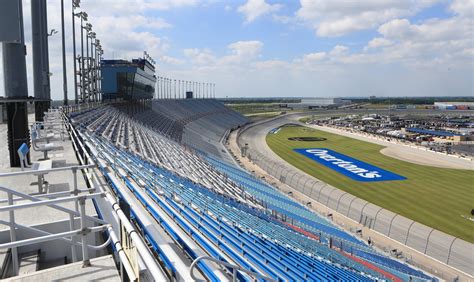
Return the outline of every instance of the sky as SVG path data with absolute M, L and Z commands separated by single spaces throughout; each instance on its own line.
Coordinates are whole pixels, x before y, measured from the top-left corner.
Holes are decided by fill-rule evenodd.
M 89 20 L 102 43 L 106 59 L 130 59 L 143 56 L 143 50 L 147 51 L 156 61 L 157 75 L 175 79 L 216 83 L 216 97 L 334 97 L 401 96 L 405 97 L 428 96 L 474 96 L 474 0 L 285 0 L 81 0 L 81 9 L 89 14 Z M 63 98 L 61 43 L 61 33 L 49 37 L 52 99 Z M 29 95 L 33 96 L 30 0 L 23 0 Z M 73 100 L 72 34 L 70 1 L 66 0 L 66 28 L 68 83 L 68 96 Z M 60 0 L 48 0 L 48 28 L 60 30 Z M 3 69 L 0 68 L 0 96 L 3 96 Z

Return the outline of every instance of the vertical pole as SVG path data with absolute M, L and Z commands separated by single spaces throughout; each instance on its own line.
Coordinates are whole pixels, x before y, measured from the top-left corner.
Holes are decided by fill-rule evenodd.
M 160 88 L 161 86 L 160 85 L 161 81 L 159 80 L 161 79 L 158 75 L 157 78 L 157 99 L 160 99 L 161 91 L 160 92 L 161 88 Z
M 71 254 L 72 262 L 77 262 L 77 252 L 75 244 L 72 244 L 71 245 Z M 70 218 L 70 231 L 72 231 L 75 229 L 74 216 L 73 214 L 69 214 Z M 75 237 L 76 236 L 71 236 L 71 239 L 72 243 L 74 243 L 76 242 Z
M 177 91 L 176 86 L 176 79 L 174 79 L 174 97 L 175 101 L 177 98 L 176 93 L 177 93 L 176 89 Z
M 86 80 L 87 87 L 84 88 L 87 88 L 87 92 L 86 96 L 87 98 L 87 102 L 91 101 L 90 100 L 89 82 L 89 69 L 90 71 L 89 64 L 89 30 L 86 30 L 86 58 L 84 58 L 88 61 L 86 63 L 85 76 L 87 76 L 87 82 Z
M 68 105 L 67 84 L 66 60 L 65 42 L 65 38 L 64 15 L 64 0 L 61 0 L 61 17 L 62 37 L 62 53 L 63 73 L 63 83 L 64 105 L 66 106 Z
M 6 97 L 14 99 L 23 99 L 28 97 L 27 77 L 26 68 L 26 47 L 24 43 L 22 0 L 17 1 L 18 7 L 6 5 L 7 8 L 15 8 L 14 13 L 19 12 L 18 24 L 21 32 L 21 37 L 19 42 L 13 43 L 2 43 L 3 69 L 4 92 Z M 17 151 L 22 143 L 29 144 L 28 116 L 27 111 L 27 102 L 13 102 L 7 104 L 7 119 L 8 129 L 7 133 L 10 162 L 11 167 L 19 167 L 21 166 Z
M 95 78 L 95 55 L 96 57 L 95 51 L 96 53 L 95 44 L 95 39 L 93 38 L 91 38 L 91 57 L 90 61 L 91 67 L 90 75 L 91 79 L 91 86 L 92 98 L 92 102 L 95 102 L 96 100 Z
M 75 29 L 75 18 L 74 9 L 74 5 L 73 3 L 72 10 L 72 26 L 73 46 L 73 64 L 74 84 L 74 98 L 76 106 L 78 103 L 78 99 L 77 82 L 77 76 L 76 69 L 77 71 L 76 54 L 76 48 Z
M 15 223 L 14 210 L 10 210 L 9 213 L 10 233 L 10 242 L 12 242 L 16 241 L 16 232 L 15 228 L 16 224 Z M 15 277 L 18 273 L 18 266 L 19 268 L 18 259 L 18 251 L 17 247 L 13 247 L 11 250 L 12 257 L 13 275 Z M 10 193 L 8 193 L 8 203 L 10 206 L 14 204 L 13 199 L 13 195 Z
M 51 97 L 50 88 L 50 79 L 49 58 L 49 54 L 48 39 L 47 32 L 48 34 L 47 15 L 47 5 L 46 0 L 40 0 L 41 4 L 42 12 L 41 11 L 42 19 L 43 40 L 42 42 L 43 46 L 42 50 L 43 54 L 43 68 L 44 68 L 43 72 L 44 98 L 48 100 L 46 102 L 42 102 L 43 108 L 42 115 L 50 106 L 50 101 Z
M 44 67 L 43 49 L 44 47 L 42 42 L 47 36 L 47 31 L 43 30 L 42 11 L 41 5 L 42 5 L 41 1 L 32 1 L 31 4 L 31 12 L 32 34 L 32 42 L 33 64 L 33 72 L 34 94 L 35 99 L 44 99 L 46 95 L 44 91 L 44 78 L 45 74 L 43 73 Z M 43 121 L 43 113 L 45 110 L 43 107 L 43 102 L 36 101 L 35 104 L 35 121 Z
M 90 262 L 89 258 L 87 242 L 87 233 L 89 232 L 86 232 L 88 228 L 87 228 L 85 216 L 86 216 L 85 205 L 85 197 L 84 199 L 83 197 L 79 199 L 80 211 L 80 220 L 82 235 L 82 245 L 83 263 L 83 267 L 87 267 L 90 266 Z
M 164 99 L 164 79 L 165 78 L 161 77 L 161 99 Z
M 77 197 L 78 192 L 77 181 L 77 169 L 73 167 L 72 171 L 73 175 L 73 188 L 74 186 L 73 195 Z M 75 262 L 77 261 L 77 253 L 76 246 L 73 244 L 71 246 L 71 251 L 72 261 Z M 75 229 L 75 222 L 74 215 L 70 213 L 70 229 L 71 231 Z M 77 212 L 79 211 L 78 202 L 76 199 L 75 204 L 75 211 Z M 71 236 L 71 239 L 72 243 L 76 242 L 75 236 Z
M 81 73 L 81 103 L 85 101 L 85 74 L 84 70 L 85 66 L 84 57 L 83 30 L 84 30 L 83 21 L 83 15 L 81 15 Z
M 99 49 L 97 43 L 97 38 L 96 40 L 95 50 L 94 65 L 95 70 L 94 68 L 95 80 L 94 78 L 95 83 L 94 88 L 95 86 L 95 101 L 98 102 L 99 100 L 99 89 L 98 85 L 99 75 L 99 63 L 98 65 Z

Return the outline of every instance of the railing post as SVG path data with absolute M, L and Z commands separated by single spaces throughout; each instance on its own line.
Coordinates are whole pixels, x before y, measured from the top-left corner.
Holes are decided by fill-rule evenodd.
M 12 242 L 16 241 L 15 219 L 14 214 L 14 210 L 10 210 L 9 212 L 10 230 L 10 242 Z M 18 273 L 18 266 L 19 268 L 18 259 L 18 251 L 17 247 L 13 247 L 11 250 L 12 257 L 13 275 L 15 277 Z M 12 193 L 8 193 L 8 203 L 10 206 L 14 204 L 13 199 L 13 195 Z
M 71 236 L 71 240 L 73 244 L 71 244 L 71 254 L 72 262 L 77 262 L 77 258 L 76 247 L 74 243 L 76 242 L 75 237 L 76 236 Z M 72 232 L 75 228 L 74 216 L 73 214 L 69 214 L 70 218 L 70 229 Z M 77 201 L 74 202 L 77 203 Z
M 86 198 L 82 197 L 79 199 L 80 211 L 80 218 L 82 242 L 83 265 L 83 267 L 87 267 L 91 265 L 90 263 L 87 244 L 87 239 L 88 229 L 86 224 L 86 220 L 85 215 L 86 217 L 85 204 L 85 199 Z
M 75 168 L 72 168 L 73 178 L 73 182 L 74 188 L 73 193 L 74 191 L 74 195 L 77 195 L 77 189 L 78 191 L 77 187 L 78 189 L 77 184 L 77 168 L 73 167 Z

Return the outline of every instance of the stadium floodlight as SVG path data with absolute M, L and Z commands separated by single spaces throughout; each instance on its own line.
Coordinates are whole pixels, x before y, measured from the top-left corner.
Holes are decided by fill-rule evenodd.
M 92 29 L 92 24 L 88 23 L 87 22 L 84 28 L 85 29 L 88 31 L 91 31 Z
M 80 0 L 72 0 L 72 7 L 75 8 L 79 8 L 80 6 Z
M 78 13 L 74 13 L 74 16 L 81 18 L 81 20 L 86 21 L 88 21 L 88 14 L 85 12 L 80 12 Z

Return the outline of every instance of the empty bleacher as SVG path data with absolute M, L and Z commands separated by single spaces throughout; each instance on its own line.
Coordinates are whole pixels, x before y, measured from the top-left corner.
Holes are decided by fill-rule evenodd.
M 174 130 L 168 130 L 167 120 L 171 120 L 183 127 L 183 140 L 187 133 L 192 132 L 192 140 L 210 138 L 215 140 L 229 128 L 246 121 L 237 115 L 234 121 L 224 121 L 231 113 L 225 111 L 209 113 L 210 108 L 219 109 L 219 105 L 205 105 L 215 101 L 184 102 L 167 101 L 153 107 L 133 105 L 106 106 L 71 114 L 71 122 L 81 130 L 83 136 L 110 168 L 120 175 L 140 201 L 169 234 L 176 234 L 178 227 L 196 242 L 202 251 L 216 258 L 236 264 L 246 269 L 267 275 L 278 280 L 305 280 L 326 281 L 405 280 L 420 281 L 433 280 L 430 276 L 403 263 L 381 254 L 366 244 L 267 184 L 209 152 L 210 148 L 205 148 L 197 141 L 192 147 L 186 142 L 180 143 Z M 202 263 L 199 268 L 209 280 L 218 280 L 212 265 Z M 181 232 L 175 239 L 188 256 L 196 259 L 196 251 L 184 243 Z M 173 220 L 173 226 L 165 224 L 164 215 Z M 239 280 L 249 280 L 247 274 L 239 273 Z

